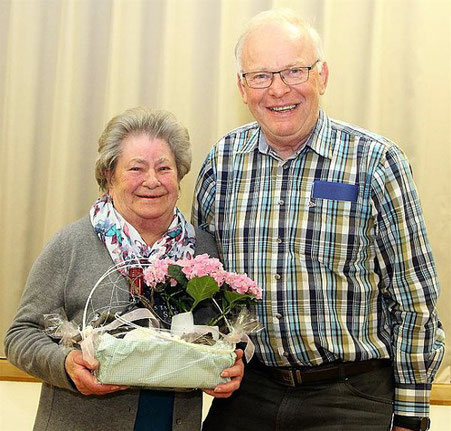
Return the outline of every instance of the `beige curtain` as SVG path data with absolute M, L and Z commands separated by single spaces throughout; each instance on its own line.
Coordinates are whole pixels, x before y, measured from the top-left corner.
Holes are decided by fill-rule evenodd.
M 274 7 L 292 7 L 309 19 L 323 36 L 331 74 L 323 105 L 330 116 L 366 127 L 397 141 L 410 158 L 419 190 L 442 286 L 439 310 L 445 327 L 451 335 L 451 318 L 445 305 L 450 302 L 450 181 L 450 1 L 442 0 L 164 0 L 0 0 L 0 335 L 2 339 L 16 308 L 30 267 L 43 246 L 55 231 L 86 213 L 98 193 L 93 173 L 97 139 L 108 119 L 128 107 L 144 105 L 171 110 L 189 128 L 194 149 L 193 171 L 183 181 L 180 208 L 189 215 L 195 178 L 204 157 L 213 143 L 225 132 L 251 119 L 236 90 L 233 47 L 243 25 L 254 13 Z M 451 355 L 447 356 L 438 378 L 442 382 L 450 382 Z

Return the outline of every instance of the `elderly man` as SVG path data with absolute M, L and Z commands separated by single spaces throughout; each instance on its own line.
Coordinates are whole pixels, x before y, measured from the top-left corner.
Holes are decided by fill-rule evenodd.
M 255 310 L 265 329 L 254 336 L 257 357 L 248 365 L 240 390 L 227 400 L 214 400 L 203 430 L 366 430 L 424 430 L 428 428 L 429 395 L 432 380 L 443 356 L 444 336 L 435 309 L 439 288 L 419 202 L 406 157 L 394 143 L 371 132 L 328 118 L 318 105 L 327 85 L 328 71 L 317 32 L 288 11 L 275 10 L 261 13 L 252 19 L 237 44 L 238 86 L 243 99 L 257 121 L 237 128 L 222 138 L 213 148 L 205 161 L 197 182 L 193 213 L 193 223 L 215 234 L 227 270 L 248 273 L 264 288 L 264 299 Z

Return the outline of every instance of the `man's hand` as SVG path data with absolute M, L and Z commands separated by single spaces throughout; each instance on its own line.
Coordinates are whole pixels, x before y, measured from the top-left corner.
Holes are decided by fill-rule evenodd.
M 83 359 L 82 353 L 78 350 L 72 350 L 67 356 L 65 362 L 65 368 L 67 373 L 79 391 L 80 392 L 85 395 L 102 395 L 126 389 L 129 387 L 123 386 L 103 384 L 99 383 L 95 376 L 90 372 L 98 368 L 98 363 L 94 364 L 90 364 Z
M 235 350 L 236 358 L 234 365 L 231 367 L 226 369 L 221 373 L 221 377 L 230 377 L 231 381 L 230 382 L 217 385 L 213 390 L 209 389 L 203 389 L 204 392 L 216 398 L 227 398 L 231 396 L 233 392 L 239 388 L 244 374 L 244 364 L 242 359 L 243 355 L 243 351 L 240 349 Z

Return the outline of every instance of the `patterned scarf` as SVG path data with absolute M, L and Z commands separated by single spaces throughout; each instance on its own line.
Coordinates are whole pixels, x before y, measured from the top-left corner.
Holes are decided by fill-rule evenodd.
M 177 208 L 175 208 L 173 219 L 165 235 L 151 246 L 147 245 L 136 229 L 123 218 L 114 207 L 111 198 L 107 193 L 96 200 L 90 211 L 91 222 L 97 235 L 107 248 L 112 259 L 115 264 L 136 260 L 138 266 L 141 258 L 151 263 L 158 259 L 167 257 L 175 259 L 192 257 L 194 253 L 195 241 L 195 233 L 194 228 Z M 125 270 L 121 270 L 125 274 Z

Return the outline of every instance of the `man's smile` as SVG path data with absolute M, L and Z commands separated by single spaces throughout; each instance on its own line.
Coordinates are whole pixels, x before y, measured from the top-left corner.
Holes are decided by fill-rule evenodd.
M 300 104 L 293 104 L 291 105 L 286 105 L 282 106 L 270 107 L 268 109 L 274 112 L 285 112 L 294 110 Z

